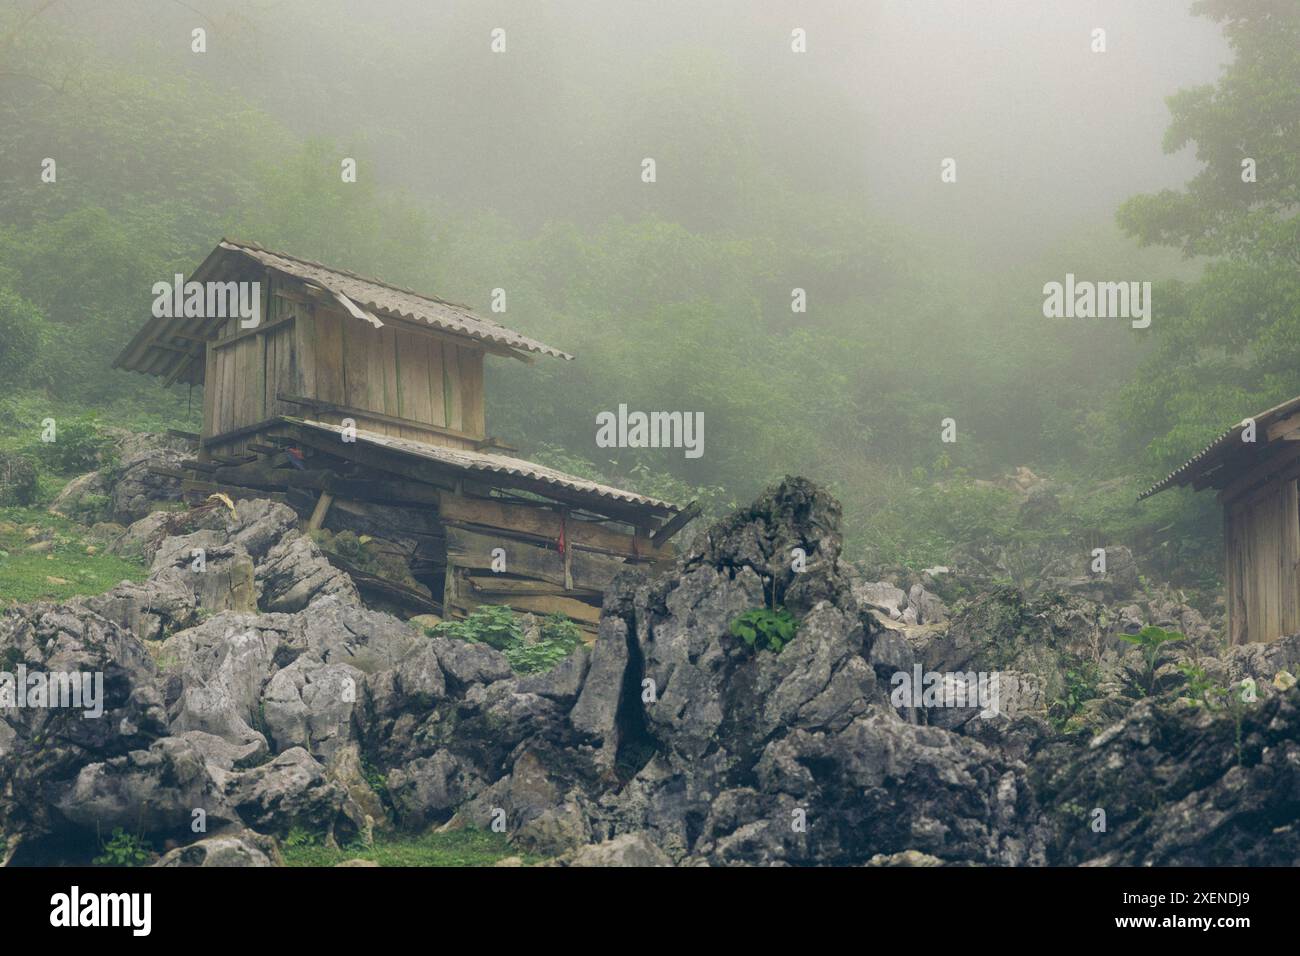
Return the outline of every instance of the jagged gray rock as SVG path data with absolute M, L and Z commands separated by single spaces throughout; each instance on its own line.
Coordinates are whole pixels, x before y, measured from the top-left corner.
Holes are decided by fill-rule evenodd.
M 381 827 L 492 826 L 500 820 L 519 851 L 550 856 L 560 865 L 973 865 L 1295 862 L 1296 743 L 1300 637 L 1228 651 L 1215 646 L 1214 625 L 1173 595 L 1142 595 L 1114 615 L 1084 595 L 996 588 L 948 611 L 926 582 L 908 578 L 909 593 L 854 583 L 840 557 L 839 504 L 810 482 L 788 478 L 747 507 L 695 536 L 672 568 L 654 578 L 631 570 L 608 590 L 596 643 L 545 674 L 515 676 L 504 655 L 485 645 L 451 640 L 363 606 L 282 504 L 252 500 L 141 519 L 121 537 L 154 564 L 150 578 L 68 606 L 36 605 L 0 615 L 0 652 L 8 663 L 104 672 L 106 716 L 97 722 L 50 710 L 6 712 L 0 720 L 0 825 L 7 859 L 44 862 L 66 845 L 119 825 L 174 847 L 158 865 L 264 865 L 281 861 L 271 835 L 301 828 L 344 842 Z M 1164 620 L 1194 636 L 1180 653 L 1222 684 L 1254 679 L 1259 701 L 1223 712 L 1169 695 L 1135 704 L 1119 677 L 1135 652 L 1119 636 Z M 999 674 L 1000 712 L 891 704 L 891 679 L 919 664 L 957 681 L 978 670 Z M 736 615 L 781 604 L 799 620 L 798 635 L 779 653 L 750 647 L 729 632 Z M 195 547 L 252 579 L 253 607 L 221 609 L 235 589 L 186 579 Z M 1082 666 L 1096 665 L 1095 693 L 1059 732 L 1063 694 L 1078 694 Z M 1078 814 L 1105 806 L 1112 836 L 1101 842 Z M 208 820 L 207 833 L 190 827 L 196 809 Z

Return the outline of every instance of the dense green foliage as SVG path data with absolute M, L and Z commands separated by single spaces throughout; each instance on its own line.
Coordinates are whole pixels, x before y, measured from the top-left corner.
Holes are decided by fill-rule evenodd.
M 1190 256 L 1210 257 L 1210 264 L 1198 282 L 1172 282 L 1160 291 L 1153 327 L 1157 344 L 1140 373 L 1123 390 L 1116 408 L 1124 436 L 1135 453 L 1145 447 L 1153 465 L 1171 468 L 1232 423 L 1300 393 L 1300 5 L 1282 0 L 1199 0 L 1194 9 L 1221 22 L 1236 57 L 1217 84 L 1184 90 L 1168 99 L 1173 121 L 1165 134 L 1165 151 L 1174 152 L 1193 144 L 1204 169 L 1183 188 L 1132 198 L 1119 212 L 1120 225 L 1142 243 L 1174 246 Z M 1247 182 L 1243 162 L 1254 160 L 1254 181 Z
M 533 673 L 548 670 L 564 659 L 583 642 L 581 630 L 563 615 L 549 615 L 542 619 L 537 633 L 531 641 L 527 639 L 519 618 L 509 607 L 485 605 L 474 610 L 464 620 L 447 620 L 428 630 L 432 633 L 472 642 L 484 643 L 504 653 L 513 670 L 519 673 Z

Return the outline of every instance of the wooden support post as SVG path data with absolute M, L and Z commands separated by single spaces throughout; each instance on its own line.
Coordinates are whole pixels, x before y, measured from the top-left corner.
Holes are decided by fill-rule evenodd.
M 656 547 L 661 547 L 673 536 L 692 520 L 700 515 L 702 509 L 697 502 L 692 502 L 680 512 L 674 516 L 658 529 L 651 534 L 651 542 Z
M 453 606 L 456 602 L 457 596 L 455 581 L 456 567 L 449 557 L 445 566 L 443 599 L 444 619 L 450 620 Z
M 320 530 L 327 513 L 333 500 L 333 496 L 328 492 L 322 491 L 318 499 L 315 507 L 308 523 L 308 531 Z

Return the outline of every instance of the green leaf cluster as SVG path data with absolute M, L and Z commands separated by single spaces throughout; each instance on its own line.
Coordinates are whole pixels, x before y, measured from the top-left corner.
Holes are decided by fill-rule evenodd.
M 741 639 L 746 645 L 755 650 L 769 650 L 777 654 L 795 638 L 798 628 L 798 621 L 784 607 L 773 610 L 762 608 L 752 609 L 741 614 L 731 622 L 729 629 L 732 635 Z

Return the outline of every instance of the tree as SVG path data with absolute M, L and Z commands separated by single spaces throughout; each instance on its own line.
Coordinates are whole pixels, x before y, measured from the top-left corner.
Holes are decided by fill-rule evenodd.
M 1211 257 L 1199 281 L 1171 283 L 1157 289 L 1154 349 L 1137 378 L 1122 391 L 1116 410 L 1130 441 L 1145 448 L 1153 469 L 1175 464 L 1228 425 L 1253 412 L 1300 393 L 1300 6 L 1291 0 L 1200 0 L 1192 10 L 1222 23 L 1235 57 L 1216 84 L 1183 90 L 1167 100 L 1173 118 L 1163 142 L 1167 153 L 1194 144 L 1203 168 L 1184 188 L 1130 198 L 1117 213 L 1120 225 L 1143 244 L 1177 246 L 1189 257 Z

